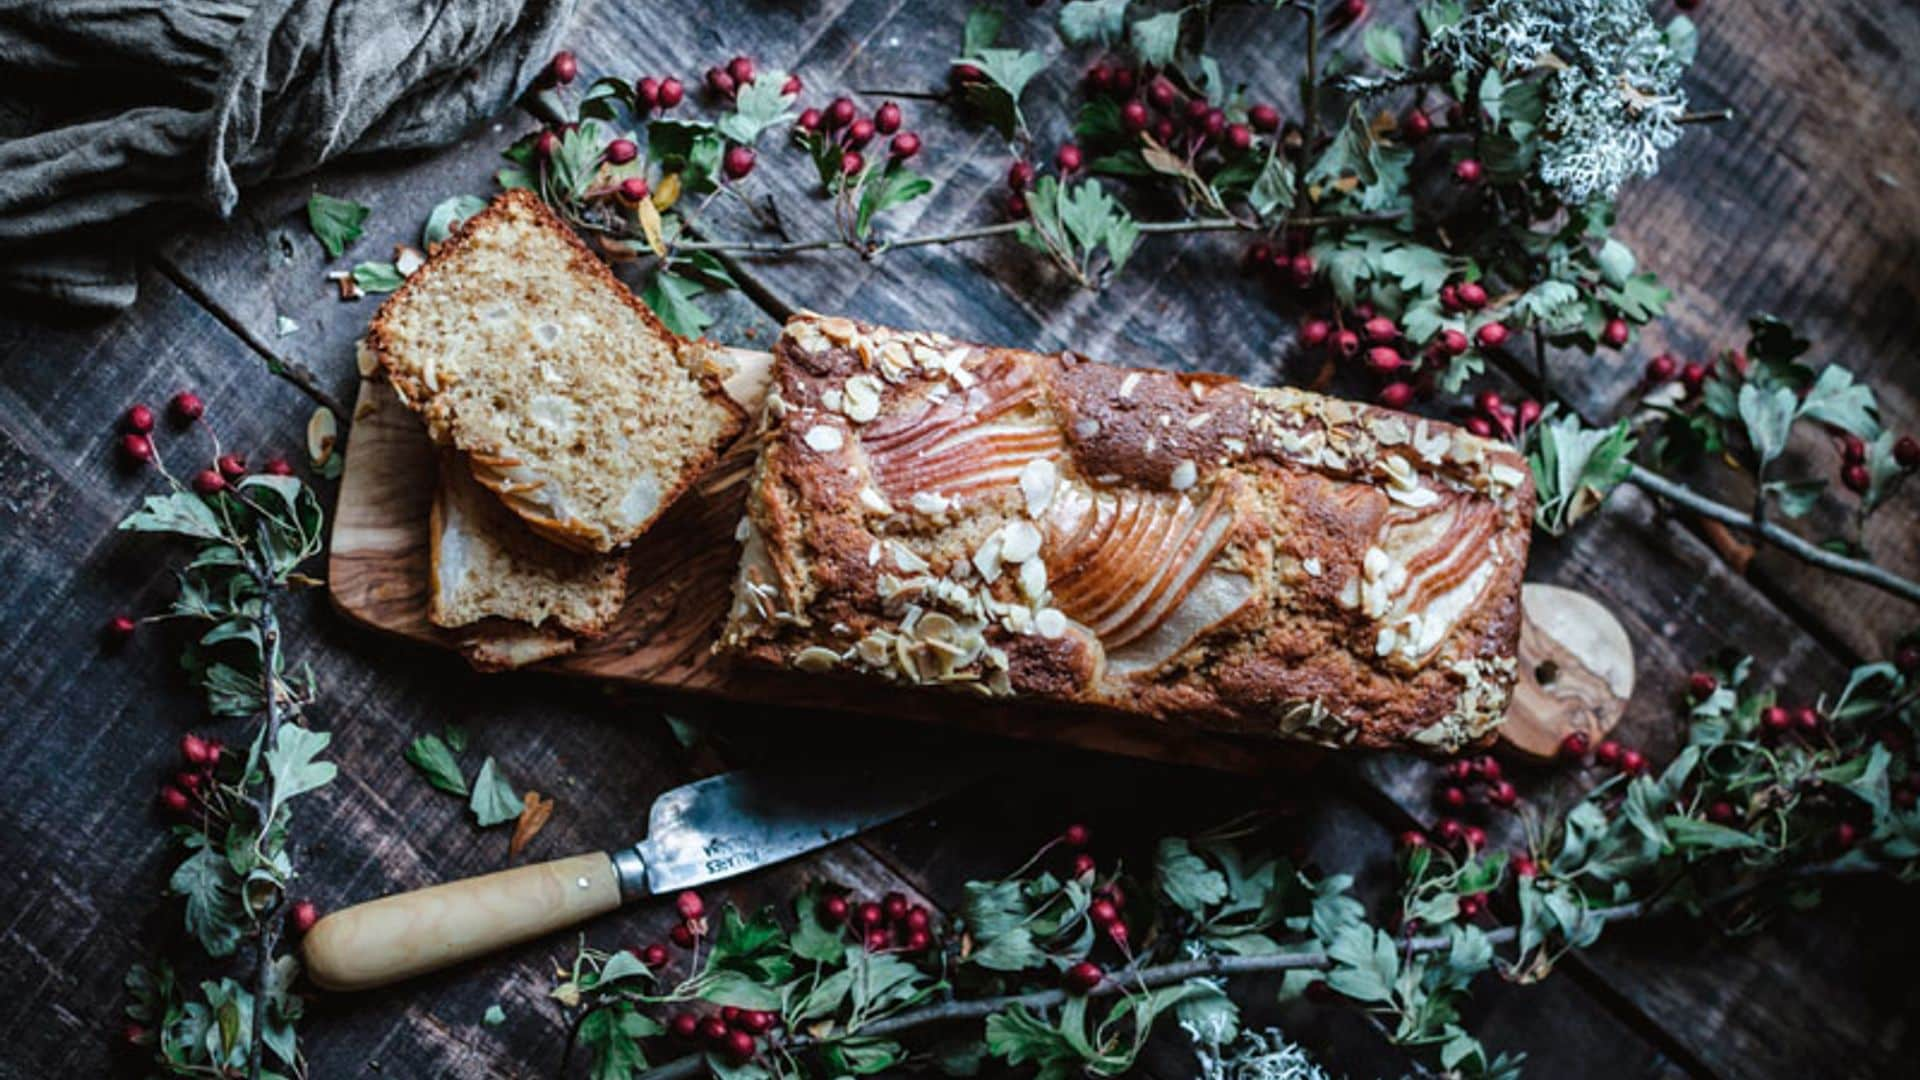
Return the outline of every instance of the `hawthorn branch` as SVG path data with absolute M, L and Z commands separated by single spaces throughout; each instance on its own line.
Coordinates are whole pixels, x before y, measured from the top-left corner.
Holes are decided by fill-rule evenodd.
M 261 613 L 258 620 L 261 637 L 262 682 L 265 695 L 265 719 L 262 745 L 269 751 L 276 745 L 281 722 L 279 686 L 280 628 L 271 602 L 272 580 L 254 555 L 249 560 L 251 573 L 261 592 Z M 279 937 L 277 919 L 270 919 L 262 925 L 256 945 L 247 1075 L 250 1080 L 260 1080 L 263 1064 L 263 1028 L 274 964 L 273 953 Z M 263 793 L 259 811 L 261 837 L 272 831 L 272 822 L 266 817 L 272 800 L 270 793 Z M 280 900 L 276 897 L 270 915 L 280 907 Z M 270 770 L 265 783 L 270 786 L 273 782 Z
M 1920 584 L 1867 561 L 1842 555 L 1820 547 L 1770 521 L 1723 504 L 1635 463 L 1626 479 L 1646 491 L 1703 517 L 1760 539 L 1807 563 L 1868 584 L 1914 603 L 1920 603 Z

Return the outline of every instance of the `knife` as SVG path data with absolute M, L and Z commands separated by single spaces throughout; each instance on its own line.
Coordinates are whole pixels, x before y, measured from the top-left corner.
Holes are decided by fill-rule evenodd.
M 322 988 L 341 991 L 368 989 L 429 972 L 584 921 L 636 900 L 726 879 L 818 849 L 930 804 L 979 777 L 979 770 L 947 761 L 936 775 L 924 770 L 924 757 L 920 769 L 896 759 L 805 769 L 751 769 L 722 774 L 667 791 L 652 804 L 645 839 L 610 852 L 595 852 L 447 883 L 362 903 L 325 916 L 307 934 L 303 948 L 309 975 Z

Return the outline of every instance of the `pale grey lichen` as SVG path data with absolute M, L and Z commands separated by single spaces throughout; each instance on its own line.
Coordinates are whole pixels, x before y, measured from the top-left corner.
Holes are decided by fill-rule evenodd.
M 1291 1042 L 1277 1029 L 1270 1028 L 1263 1031 L 1247 1031 L 1225 1046 L 1197 1043 L 1198 1077 L 1202 1080 L 1330 1080 L 1329 1075 L 1299 1046 Z
M 1627 179 L 1656 173 L 1661 152 L 1676 143 L 1687 99 L 1679 83 L 1693 56 L 1693 29 L 1683 17 L 1663 28 L 1655 24 L 1645 0 L 1479 0 L 1468 5 L 1461 20 L 1433 28 L 1429 55 L 1465 75 L 1464 86 L 1476 87 L 1489 69 L 1506 78 L 1543 77 L 1545 88 L 1545 114 L 1536 166 L 1538 177 L 1573 205 L 1613 196 Z

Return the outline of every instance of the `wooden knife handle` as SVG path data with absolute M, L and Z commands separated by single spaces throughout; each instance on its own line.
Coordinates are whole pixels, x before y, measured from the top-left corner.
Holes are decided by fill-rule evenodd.
M 376 987 L 438 969 L 568 926 L 620 906 L 621 895 L 613 863 L 606 853 L 596 852 L 453 882 L 370 901 L 324 916 L 307 935 L 303 946 L 308 973 L 317 985 L 330 990 L 358 990 Z

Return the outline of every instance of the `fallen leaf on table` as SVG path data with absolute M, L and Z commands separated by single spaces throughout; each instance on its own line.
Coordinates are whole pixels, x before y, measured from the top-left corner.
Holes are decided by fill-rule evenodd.
M 554 807 L 554 800 L 550 798 L 542 799 L 538 792 L 530 790 L 524 794 L 524 804 L 510 842 L 510 858 L 517 858 L 525 847 L 544 826 L 550 817 Z

